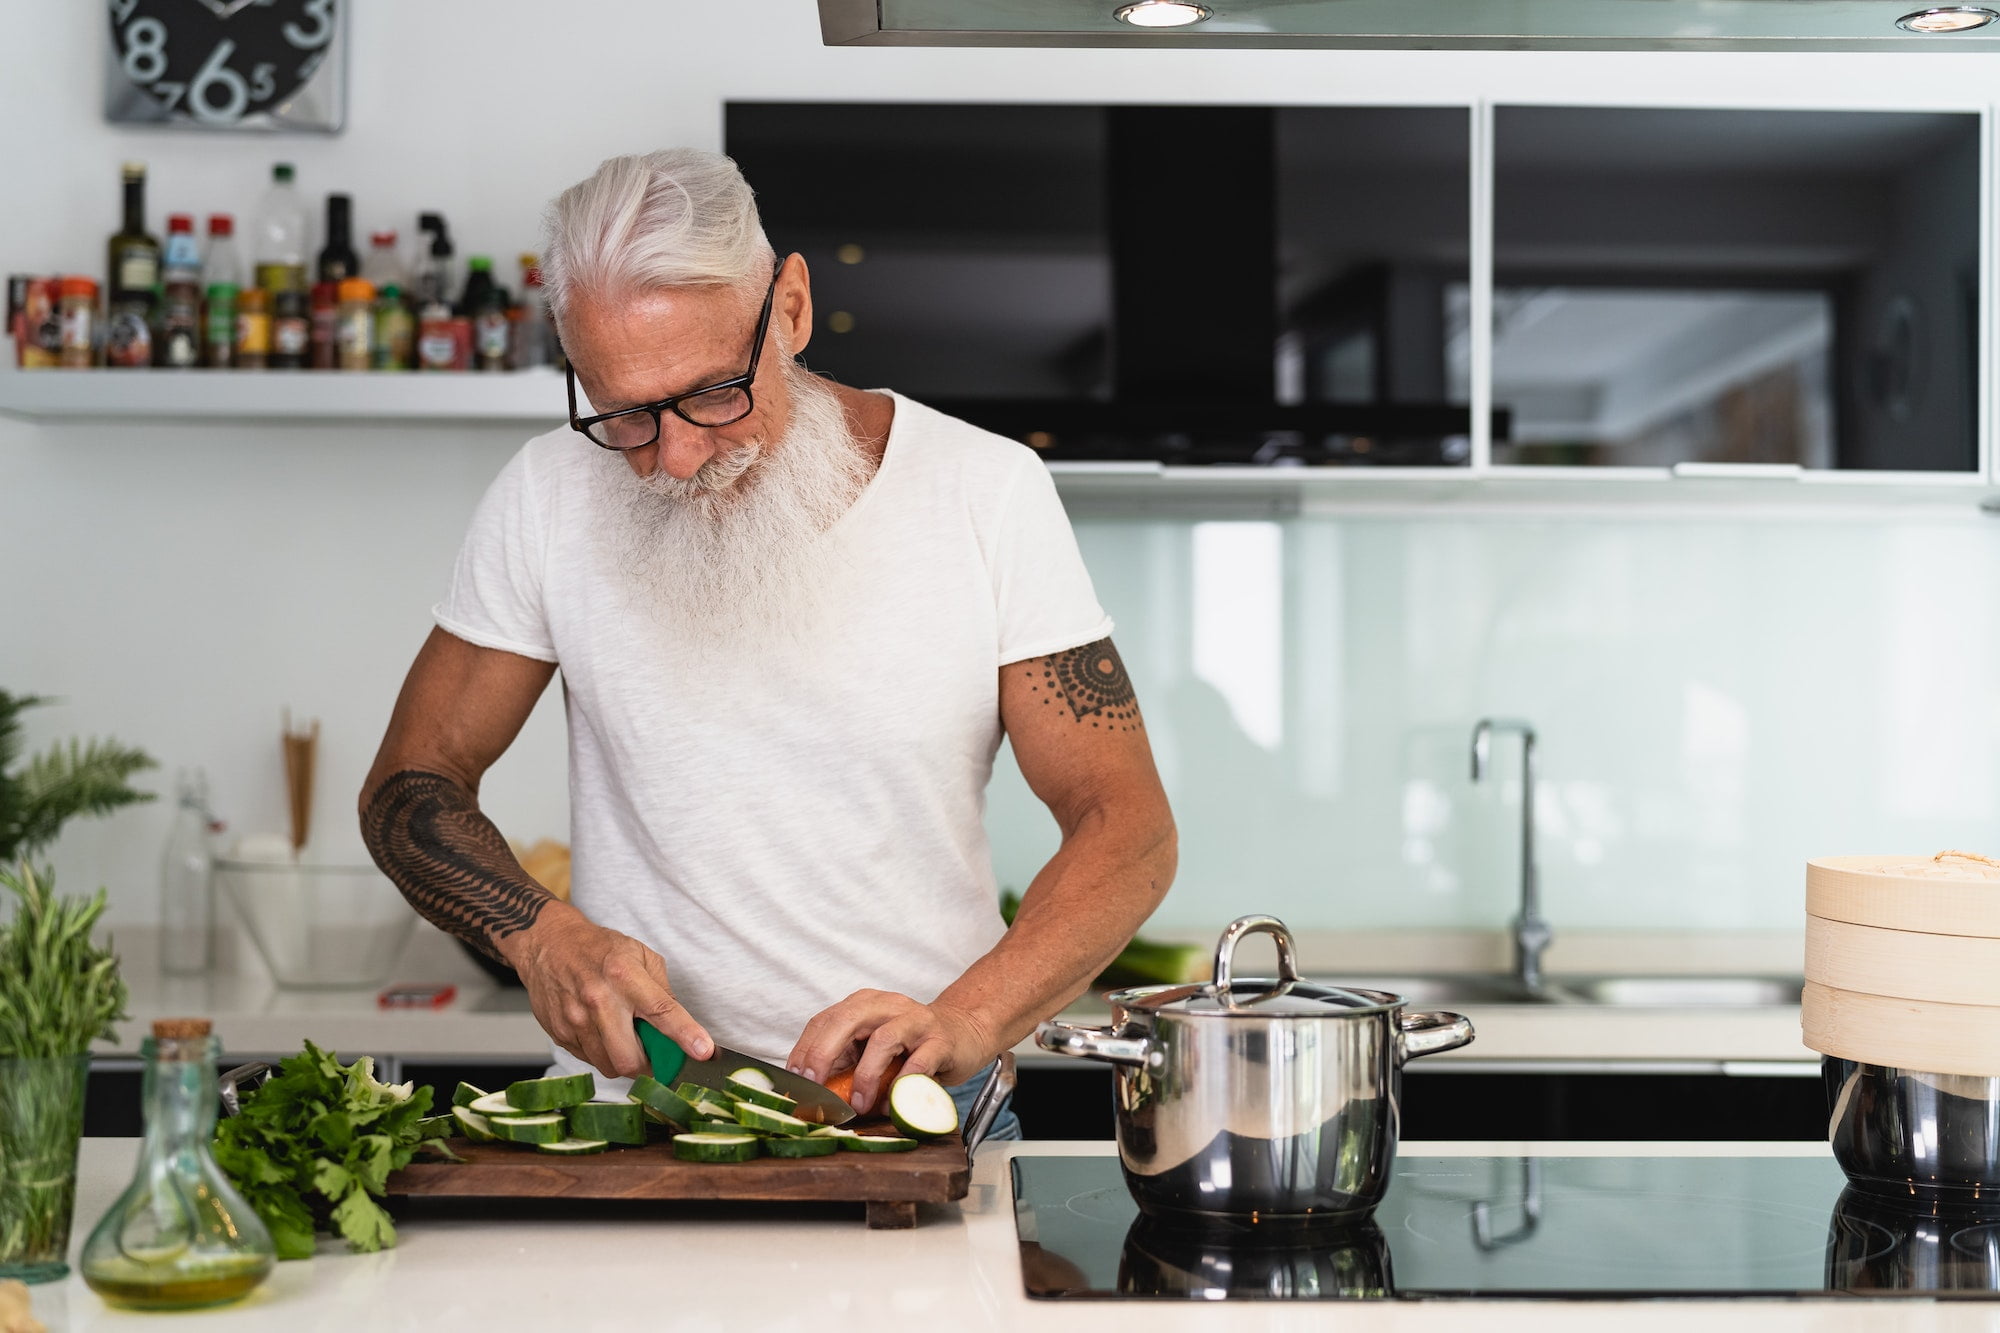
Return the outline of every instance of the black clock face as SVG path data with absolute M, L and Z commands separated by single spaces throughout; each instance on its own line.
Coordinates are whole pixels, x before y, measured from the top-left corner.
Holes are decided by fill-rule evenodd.
M 282 109 L 317 73 L 336 42 L 338 0 L 110 0 L 113 70 L 132 85 L 144 90 L 170 118 L 217 126 L 235 125 L 252 116 Z

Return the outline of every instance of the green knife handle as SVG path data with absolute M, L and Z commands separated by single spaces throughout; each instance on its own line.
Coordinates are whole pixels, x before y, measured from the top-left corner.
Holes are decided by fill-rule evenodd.
M 686 1062 L 685 1052 L 674 1040 L 664 1034 L 644 1019 L 634 1018 L 634 1026 L 651 1067 L 652 1077 L 661 1083 L 671 1086 Z

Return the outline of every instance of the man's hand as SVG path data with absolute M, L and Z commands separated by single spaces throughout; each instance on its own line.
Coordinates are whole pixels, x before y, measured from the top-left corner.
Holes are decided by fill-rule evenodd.
M 505 955 L 521 976 L 540 1025 L 555 1042 L 609 1077 L 634 1077 L 651 1071 L 633 1027 L 633 1017 L 643 1018 L 678 1043 L 694 1059 L 710 1058 L 714 1041 L 671 993 L 663 960 L 651 949 L 622 933 L 593 924 L 575 909 L 558 902 L 549 904 L 532 928 L 508 939 Z
M 996 1057 L 989 1039 L 969 1013 L 944 1003 L 923 1004 L 904 994 L 862 989 L 812 1018 L 787 1061 L 789 1070 L 819 1082 L 842 1069 L 855 1068 L 851 1103 L 859 1113 L 869 1111 L 883 1091 L 884 1075 L 899 1057 L 906 1057 L 901 1072 L 930 1074 L 946 1085 L 963 1082 Z

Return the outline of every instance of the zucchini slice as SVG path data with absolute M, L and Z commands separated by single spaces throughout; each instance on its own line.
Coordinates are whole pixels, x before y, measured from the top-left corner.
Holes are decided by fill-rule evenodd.
M 469 1106 L 475 1101 L 489 1095 L 485 1091 L 463 1081 L 459 1081 L 453 1093 L 450 1104 L 454 1107 Z
M 765 1092 L 775 1092 L 775 1084 L 766 1071 L 747 1065 L 732 1072 L 726 1076 L 726 1082 L 740 1084 Z
M 676 1158 L 692 1162 L 729 1163 L 747 1161 L 757 1157 L 762 1151 L 762 1143 L 754 1134 L 679 1134 L 672 1139 L 672 1151 Z
M 470 1142 L 495 1142 L 499 1137 L 486 1117 L 463 1106 L 454 1106 L 451 1112 L 461 1134 Z
M 825 1156 L 840 1152 L 841 1142 L 832 1138 L 807 1137 L 773 1137 L 764 1141 L 764 1151 L 774 1158 L 803 1158 Z
M 729 1121 L 734 1121 L 734 1110 L 736 1103 L 730 1103 L 717 1094 L 710 1093 L 705 1099 L 691 1103 L 696 1119 L 702 1118 Z
M 649 1118 L 659 1122 L 687 1126 L 695 1117 L 694 1109 L 687 1100 L 671 1089 L 649 1076 L 643 1075 L 633 1081 L 631 1095 L 639 1101 Z
M 875 1153 L 890 1153 L 911 1151 L 920 1146 L 916 1140 L 909 1138 L 857 1134 L 852 1137 L 838 1140 L 840 1147 L 852 1151 Z
M 747 1101 L 738 1103 L 735 1109 L 735 1121 L 751 1130 L 801 1138 L 809 1135 L 813 1127 L 808 1123 L 785 1113 Z
M 821 1125 L 810 1130 L 807 1138 L 823 1138 L 836 1140 L 857 1137 L 857 1131 L 839 1126 Z
M 537 1150 L 544 1153 L 569 1156 L 587 1155 L 604 1152 L 609 1146 L 607 1141 L 599 1139 L 575 1138 L 568 1138 L 555 1142 L 537 1144 Z
M 510 1085 L 505 1094 L 509 1104 L 519 1111 L 535 1113 L 559 1110 L 580 1104 L 590 1099 L 594 1091 L 594 1075 L 584 1073 L 519 1081 Z
M 720 1100 L 720 1094 L 709 1088 L 688 1081 L 684 1081 L 671 1089 L 674 1093 L 688 1103 L 691 1107 L 705 1100 Z
M 906 1074 L 893 1081 L 887 1100 L 887 1113 L 892 1122 L 906 1134 L 923 1139 L 937 1139 L 947 1137 L 959 1129 L 959 1117 L 956 1104 L 949 1093 L 933 1078 L 926 1074 Z
M 639 1145 L 645 1143 L 644 1122 L 640 1105 L 629 1100 L 617 1102 L 586 1102 L 570 1109 L 567 1114 L 571 1135 L 584 1140 L 602 1140 L 625 1145 Z
M 502 1139 L 510 1142 L 532 1144 L 546 1144 L 558 1142 L 567 1137 L 564 1117 L 558 1113 L 513 1118 L 499 1117 L 488 1120 L 493 1132 Z
M 466 1108 L 484 1116 L 518 1114 L 518 1110 L 508 1101 L 504 1092 L 485 1094 L 465 1104 Z
M 797 1105 L 795 1100 L 778 1093 L 774 1089 L 746 1082 L 736 1075 L 731 1075 L 725 1081 L 726 1093 L 736 1099 L 739 1104 L 753 1104 L 781 1112 L 791 1112 Z M 746 1069 L 738 1073 L 756 1075 L 766 1083 L 770 1082 L 768 1076 L 757 1070 Z

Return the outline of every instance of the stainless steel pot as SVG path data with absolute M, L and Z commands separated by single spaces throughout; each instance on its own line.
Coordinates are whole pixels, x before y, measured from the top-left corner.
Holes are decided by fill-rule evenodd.
M 1196 1224 L 1227 1219 L 1275 1225 L 1343 1225 L 1366 1217 L 1385 1192 L 1399 1130 L 1400 1068 L 1409 1059 L 1466 1045 L 1474 1037 L 1469 1019 L 1451 1013 L 1406 1013 L 1398 995 L 1315 984 L 1299 978 L 1294 941 L 1284 924 L 1271 916 L 1246 916 L 1229 925 L 1218 942 L 1212 983 L 1128 989 L 1110 994 L 1114 1023 L 1106 1030 L 1053 1021 L 1040 1025 L 1036 1040 L 1045 1050 L 1113 1064 L 1116 1131 L 1125 1179 L 1141 1209 L 1152 1216 Z M 1279 979 L 1235 979 L 1234 953 L 1239 941 L 1252 933 L 1269 933 L 1278 941 Z
M 1965 1204 L 2000 1204 L 2000 1077 L 1927 1073 L 1822 1056 L 1822 1070 L 1829 1106 L 1828 1138 L 1836 1160 L 1856 1187 L 1874 1194 L 1903 1199 L 1936 1199 Z

